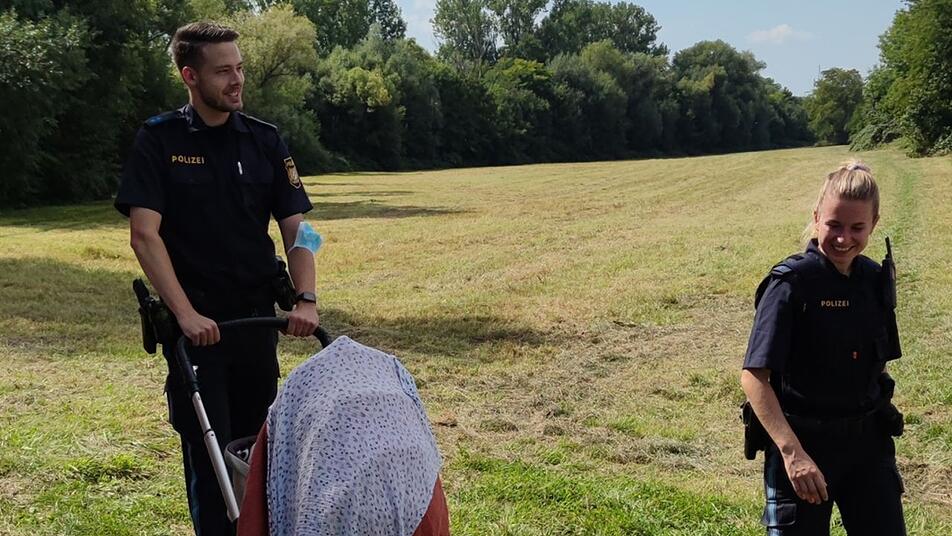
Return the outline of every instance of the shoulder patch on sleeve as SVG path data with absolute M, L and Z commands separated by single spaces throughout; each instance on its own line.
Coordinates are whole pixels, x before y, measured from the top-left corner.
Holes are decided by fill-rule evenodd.
M 292 158 L 289 156 L 283 160 L 287 174 L 289 182 L 293 187 L 297 189 L 301 188 L 302 184 L 295 165 Z
M 143 123 L 147 126 L 152 127 L 169 121 L 173 119 L 183 117 L 180 110 L 172 110 L 149 118 Z

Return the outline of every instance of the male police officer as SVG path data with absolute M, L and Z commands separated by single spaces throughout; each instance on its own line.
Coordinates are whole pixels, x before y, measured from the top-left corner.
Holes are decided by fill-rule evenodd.
M 312 208 L 288 151 L 275 127 L 241 113 L 244 73 L 235 30 L 211 23 L 192 23 L 177 30 L 169 49 L 189 93 L 189 105 L 147 120 L 137 134 L 115 204 L 119 211 L 130 217 L 131 244 L 142 268 L 176 318 L 180 328 L 196 347 L 192 356 L 211 423 L 222 446 L 233 438 L 257 434 L 277 391 L 276 333 L 252 332 L 230 334 L 221 343 L 216 321 L 251 316 L 274 316 L 273 281 L 278 271 L 273 243 L 267 231 L 271 215 L 278 221 L 298 301 L 289 316 L 288 334 L 299 336 L 311 335 L 317 326 L 313 246 L 299 240 L 311 229 L 301 215 Z M 197 535 L 229 534 L 233 530 L 226 517 L 224 505 L 190 402 L 178 374 L 172 366 L 166 384 L 171 423 L 181 436 L 188 500 Z M 163 345 L 166 358 L 171 360 L 172 345 Z

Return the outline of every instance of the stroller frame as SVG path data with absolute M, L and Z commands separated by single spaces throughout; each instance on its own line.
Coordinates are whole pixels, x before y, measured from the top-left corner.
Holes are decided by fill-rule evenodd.
M 202 431 L 203 437 L 226 507 L 229 521 L 236 522 L 240 513 L 234 489 L 231 482 L 222 452 L 202 401 L 199 383 L 192 364 L 187 353 L 187 347 L 192 345 L 186 336 L 182 335 L 177 341 L 175 349 L 176 362 L 181 373 Z M 272 317 L 253 317 L 220 322 L 218 326 L 220 333 L 247 327 L 277 329 L 287 328 L 288 319 Z M 323 348 L 330 344 L 330 337 L 320 325 L 313 334 L 320 342 Z

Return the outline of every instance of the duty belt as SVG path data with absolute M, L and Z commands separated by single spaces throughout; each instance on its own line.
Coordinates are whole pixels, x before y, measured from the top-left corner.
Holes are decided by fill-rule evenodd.
M 838 437 L 853 437 L 860 436 L 877 428 L 876 414 L 879 409 L 875 409 L 861 415 L 837 418 L 817 418 L 805 417 L 792 414 L 785 414 L 787 421 L 795 431 L 802 431 L 827 434 Z
M 185 292 L 194 307 L 204 314 L 211 313 L 231 313 L 247 311 L 250 309 L 265 306 L 272 307 L 276 302 L 281 309 L 289 312 L 294 308 L 296 292 L 285 262 L 280 256 L 275 256 L 275 274 L 267 281 L 256 287 L 241 289 L 219 289 L 201 290 L 187 285 L 183 285 Z
M 194 307 L 200 312 L 211 313 L 235 312 L 274 303 L 274 292 L 270 285 L 250 289 L 236 289 L 228 291 L 223 290 L 211 291 L 205 291 L 189 288 L 185 289 L 186 294 Z

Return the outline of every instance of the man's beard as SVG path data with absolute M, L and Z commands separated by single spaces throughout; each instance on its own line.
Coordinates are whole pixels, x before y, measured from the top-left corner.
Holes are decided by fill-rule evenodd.
M 229 102 L 228 98 L 219 92 L 208 91 L 200 82 L 198 86 L 199 97 L 206 106 L 218 111 L 228 113 L 235 111 L 241 110 L 243 104 L 243 100 L 236 106 Z

